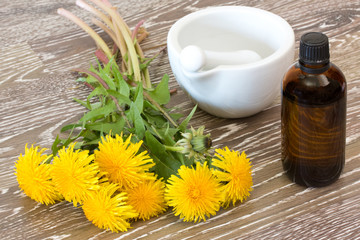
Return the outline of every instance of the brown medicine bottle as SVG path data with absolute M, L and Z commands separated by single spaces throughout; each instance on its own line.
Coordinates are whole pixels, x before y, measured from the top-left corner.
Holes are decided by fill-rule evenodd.
M 303 35 L 300 40 L 299 61 L 292 66 L 285 75 L 282 84 L 281 127 L 282 141 L 282 163 L 285 171 L 292 181 L 308 187 L 320 187 L 328 185 L 332 183 L 338 179 L 345 163 L 346 111 L 346 81 L 344 76 L 340 69 L 329 61 L 329 45 L 327 36 L 321 33 L 315 32 L 311 32 Z

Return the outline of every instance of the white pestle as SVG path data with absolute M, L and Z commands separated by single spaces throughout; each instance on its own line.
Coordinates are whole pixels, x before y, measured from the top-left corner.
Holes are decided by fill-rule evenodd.
M 250 63 L 261 60 L 261 56 L 257 53 L 251 50 L 240 50 L 232 52 L 219 52 L 204 50 L 197 46 L 193 45 L 189 45 L 182 50 L 180 57 L 180 62 L 184 69 L 190 72 L 196 72 L 203 68 L 210 69 L 220 65 L 237 65 Z

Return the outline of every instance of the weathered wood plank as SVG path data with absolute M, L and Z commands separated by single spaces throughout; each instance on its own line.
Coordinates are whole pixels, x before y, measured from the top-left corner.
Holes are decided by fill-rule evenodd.
M 187 0 L 113 1 L 128 24 L 133 27 L 142 18 L 151 35 L 142 43 L 148 57 L 166 45 L 166 35 L 172 24 L 184 15 L 208 6 L 231 5 L 252 6 L 271 11 L 285 18 L 295 30 L 296 40 L 307 31 L 323 31 L 330 37 L 332 61 L 343 70 L 348 81 L 347 135 L 346 166 L 340 179 L 329 187 L 318 189 L 306 189 L 291 183 L 283 173 L 280 160 L 280 102 L 279 98 L 266 110 L 250 118 L 228 120 L 216 118 L 198 109 L 190 124 L 196 126 L 204 125 L 213 138 L 215 147 L 228 146 L 236 150 L 245 151 L 252 160 L 254 172 L 254 190 L 250 198 L 245 202 L 221 211 L 214 217 L 200 224 L 184 223 L 172 214 L 170 210 L 158 217 L 144 222 L 135 222 L 127 233 L 116 234 L 98 229 L 87 221 L 81 209 L 74 208 L 71 204 L 63 202 L 50 206 L 43 206 L 26 197 L 18 189 L 13 171 L 14 162 L 26 143 L 36 143 L 48 148 L 62 125 L 78 120 L 86 109 L 72 101 L 72 97 L 84 98 L 89 90 L 73 81 L 77 78 L 69 71 L 75 67 L 86 67 L 92 62 L 95 45 L 91 39 L 76 26 L 56 14 L 56 8 L 61 7 L 69 9 L 89 23 L 92 18 L 76 6 L 74 0 L 59 1 L 43 0 L 37 1 L 5 0 L 0 3 L 0 47 L 0 176 L 0 239 L 206 239 L 210 237 L 216 239 L 244 238 L 248 239 L 273 238 L 285 239 L 290 238 L 319 239 L 324 236 L 335 239 L 351 239 L 360 238 L 360 203 L 360 161 L 360 72 L 358 68 L 360 61 L 360 1 L 321 0 L 316 2 L 279 0 L 253 1 Z M 156 82 L 166 73 L 170 74 L 170 86 L 179 88 L 170 70 L 166 54 L 162 54 L 151 65 L 151 77 Z M 194 106 L 181 89 L 172 98 L 171 105 L 179 107 L 186 115 Z

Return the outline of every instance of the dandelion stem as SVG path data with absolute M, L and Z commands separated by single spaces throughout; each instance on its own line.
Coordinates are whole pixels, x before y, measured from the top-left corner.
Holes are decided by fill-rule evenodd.
M 98 75 L 96 73 L 92 72 L 90 70 L 80 69 L 76 69 L 78 68 L 72 70 L 74 71 L 84 73 L 88 75 L 90 75 L 97 79 L 102 86 L 106 89 L 109 89 L 109 87 L 105 81 Z
M 111 29 L 110 29 L 103 23 L 97 19 L 96 18 L 92 18 L 92 22 L 97 26 L 99 27 L 107 33 L 116 44 L 117 40 L 115 35 L 112 31 Z
M 143 59 L 145 57 L 141 48 L 139 44 L 148 34 L 146 31 L 141 34 L 141 39 L 136 37 L 138 36 L 137 35 L 141 26 L 146 21 L 142 20 L 135 26 L 135 27 L 132 33 L 132 40 L 135 41 L 135 46 L 136 50 L 141 58 Z M 152 86 L 149 73 L 148 68 L 146 68 L 143 70 L 144 82 L 144 86 L 148 88 L 151 88 Z
M 53 157 L 53 155 L 51 154 L 42 162 L 45 164 L 50 164 Z
M 127 52 L 126 45 L 124 39 L 121 34 L 116 34 L 116 28 L 109 17 L 105 14 L 98 10 L 94 7 L 86 3 L 85 1 L 81 0 L 77 0 L 76 3 L 78 6 L 92 13 L 99 18 L 112 30 L 112 34 L 110 35 L 104 28 L 103 30 L 109 34 L 120 50 L 123 59 L 125 59 L 126 54 Z
M 85 86 L 86 86 L 92 90 L 96 89 L 90 84 L 86 82 L 84 82 Z
M 95 56 L 99 59 L 98 60 L 105 64 L 108 64 L 109 60 L 101 49 L 97 49 L 95 52 Z
M 113 21 L 116 35 L 118 37 L 122 34 L 123 37 L 127 46 L 129 54 L 128 53 L 128 57 L 130 60 L 131 66 L 131 68 L 129 63 L 129 67 L 129 74 L 131 74 L 133 69 L 134 76 L 134 80 L 137 82 L 141 82 L 141 73 L 138 59 L 134 44 L 129 33 L 128 27 L 127 26 L 122 19 L 117 11 L 115 11 L 115 8 L 111 7 L 104 3 L 98 0 L 91 0 L 91 3 L 92 2 L 105 11 L 110 15 Z
M 75 23 L 79 26 L 86 32 L 91 36 L 98 45 L 104 52 L 108 58 L 108 59 L 112 58 L 112 54 L 106 43 L 104 41 L 97 33 L 84 22 L 79 18 L 70 12 L 62 8 L 59 8 L 57 11 L 59 15 L 61 15 L 67 18 Z
M 184 150 L 185 150 L 185 148 L 180 146 L 172 146 L 164 145 L 166 150 L 176 152 L 180 152 Z
M 139 30 L 141 26 L 145 21 L 143 20 L 141 20 L 135 27 L 133 31 L 132 36 L 131 36 L 134 41 L 136 37 Z

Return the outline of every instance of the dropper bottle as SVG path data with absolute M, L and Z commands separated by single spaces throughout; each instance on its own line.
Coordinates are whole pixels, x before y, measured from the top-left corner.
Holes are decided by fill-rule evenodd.
M 293 182 L 309 187 L 322 187 L 331 184 L 339 178 L 345 163 L 346 112 L 346 81 L 344 75 L 338 67 L 329 61 L 329 44 L 327 36 L 317 32 L 311 32 L 303 35 L 300 40 L 299 59 L 285 74 L 282 85 L 281 127 L 282 141 L 282 162 L 284 170 Z

